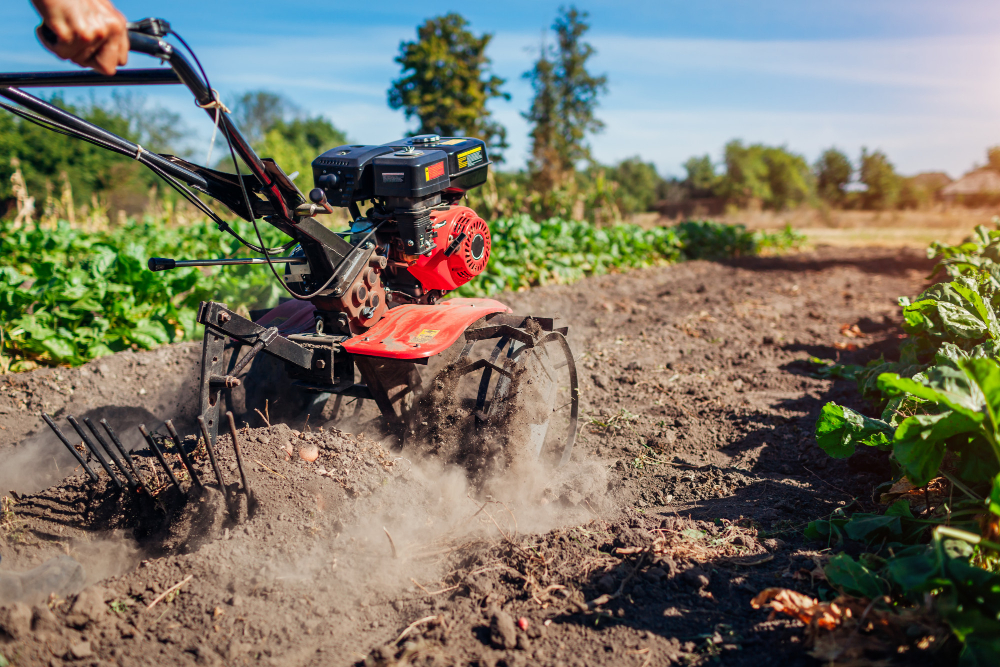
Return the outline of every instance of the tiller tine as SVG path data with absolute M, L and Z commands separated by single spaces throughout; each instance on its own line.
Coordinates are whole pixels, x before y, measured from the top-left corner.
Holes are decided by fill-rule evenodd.
M 98 475 L 94 472 L 83 457 L 69 441 L 54 422 L 50 416 L 43 412 L 42 417 L 43 419 L 53 431 L 59 439 L 76 459 L 86 472 L 90 478 L 92 482 L 97 482 L 99 479 Z

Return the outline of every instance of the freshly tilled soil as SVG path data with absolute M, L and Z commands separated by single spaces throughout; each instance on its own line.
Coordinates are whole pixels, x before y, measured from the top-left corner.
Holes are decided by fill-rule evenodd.
M 561 317 L 557 325 L 568 326 L 581 373 L 584 420 L 572 462 L 562 471 L 542 474 L 530 486 L 493 484 L 487 497 L 470 485 L 464 472 L 390 448 L 370 424 L 343 432 L 335 420 L 310 427 L 248 424 L 239 432 L 254 498 L 244 495 L 228 434 L 217 445 L 230 503 L 215 483 L 203 446 L 187 439 L 206 491 L 198 495 L 174 451 L 168 455 L 188 497 L 170 485 L 149 452 L 136 452 L 148 493 L 114 494 L 105 475 L 96 489 L 78 471 L 47 488 L 23 489 L 4 520 L 0 569 L 21 573 L 67 552 L 84 565 L 88 587 L 77 596 L 29 601 L 0 609 L 0 653 L 17 665 L 81 664 L 480 665 L 614 665 L 816 663 L 809 655 L 801 623 L 751 609 L 749 599 L 765 587 L 782 586 L 815 594 L 817 568 L 830 553 L 800 537 L 805 523 L 842 507 L 875 510 L 874 487 L 888 478 L 888 459 L 868 452 L 834 462 L 816 447 L 811 431 L 820 407 L 830 399 L 863 410 L 851 382 L 815 378 L 810 356 L 856 363 L 894 353 L 899 337 L 897 296 L 919 293 L 930 264 L 914 252 L 830 249 L 783 258 L 751 258 L 722 263 L 696 262 L 586 280 L 502 297 L 518 313 Z M 90 367 L 41 371 L 2 378 L 0 469 L 31 478 L 32 454 L 47 450 L 37 412 L 99 414 L 107 406 L 149 411 L 145 421 L 170 418 L 169 402 L 189 388 L 171 381 L 196 375 L 190 345 L 102 360 L 121 369 L 109 400 L 83 381 Z M 298 452 L 314 446 L 319 458 L 309 463 Z M 843 336 L 843 324 L 857 324 L 862 335 Z M 175 398 L 180 413 L 193 412 L 191 404 Z M 125 371 L 145 368 L 142 379 Z

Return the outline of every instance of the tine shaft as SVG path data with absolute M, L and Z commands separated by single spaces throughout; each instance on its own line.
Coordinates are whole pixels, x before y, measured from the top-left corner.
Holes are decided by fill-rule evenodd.
M 171 420 L 166 420 L 165 424 L 175 445 L 179 451 L 181 458 L 191 477 L 194 484 L 199 490 L 203 488 L 202 483 L 187 452 L 184 448 L 177 432 L 173 425 Z
M 229 491 L 226 485 L 215 455 L 214 448 L 207 426 L 203 417 L 199 415 L 198 420 L 205 442 L 206 449 L 215 475 L 221 491 L 224 495 L 227 506 L 232 510 Z
M 160 448 L 147 431 L 144 424 L 140 424 L 138 428 L 146 440 L 150 448 L 154 453 L 159 462 L 165 471 L 171 483 L 184 495 L 186 495 L 178 481 L 169 466 Z
M 84 469 L 93 482 L 98 481 L 98 477 L 90 467 L 86 461 L 64 435 L 48 414 L 42 412 L 43 419 Z
M 123 474 L 130 486 L 134 488 L 138 486 L 137 482 L 124 464 L 120 456 L 114 448 L 109 445 L 89 418 L 85 417 L 83 422 L 93 434 L 101 446 L 109 455 L 114 462 L 119 471 Z
M 141 486 L 146 486 L 127 448 L 125 448 L 106 419 L 101 419 L 99 423 L 102 425 L 116 448 L 124 458 L 125 462 L 130 468 L 137 481 Z
M 227 416 L 235 454 L 241 477 L 244 493 L 249 499 L 252 495 L 245 471 L 241 448 L 239 443 L 237 431 L 233 415 L 231 411 L 227 411 Z
M 74 416 L 71 415 L 66 418 L 83 440 L 84 444 L 88 447 L 98 460 L 118 490 L 122 490 L 123 486 L 99 448 L 93 442 L 81 426 Z

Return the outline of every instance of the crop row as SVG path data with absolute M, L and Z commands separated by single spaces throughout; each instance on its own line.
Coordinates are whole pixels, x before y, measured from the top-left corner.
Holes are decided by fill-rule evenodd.
M 86 232 L 61 222 L 53 228 L 14 228 L 10 222 L 0 222 L 0 372 L 24 370 L 40 365 L 76 365 L 125 349 L 150 349 L 166 343 L 195 339 L 201 334 L 195 321 L 198 303 L 207 299 L 225 302 L 237 310 L 274 306 L 284 292 L 265 267 L 243 266 L 220 269 L 183 269 L 154 273 L 145 267 L 150 256 L 186 258 L 231 257 L 246 253 L 240 245 L 207 220 L 181 227 L 148 220 L 134 221 L 108 231 Z M 545 284 L 571 282 L 587 276 L 696 258 L 721 258 L 785 249 L 800 242 L 792 230 L 775 233 L 751 232 L 741 226 L 702 222 L 684 222 L 677 226 L 646 228 L 625 224 L 602 228 L 583 222 L 554 219 L 538 222 L 522 215 L 494 222 L 491 262 L 485 272 L 458 292 L 467 296 L 483 296 Z M 256 238 L 250 224 L 234 222 L 233 227 L 243 238 Z M 278 245 L 280 234 L 272 229 L 262 229 L 267 244 Z

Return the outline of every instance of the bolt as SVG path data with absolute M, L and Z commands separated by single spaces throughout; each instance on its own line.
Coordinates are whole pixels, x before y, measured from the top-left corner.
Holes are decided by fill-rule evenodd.
M 317 360 L 316 365 L 317 368 L 321 370 L 325 368 L 326 364 L 324 360 L 320 359 L 321 360 Z
M 219 324 L 223 324 L 229 321 L 232 317 L 226 312 L 220 312 L 218 318 Z

